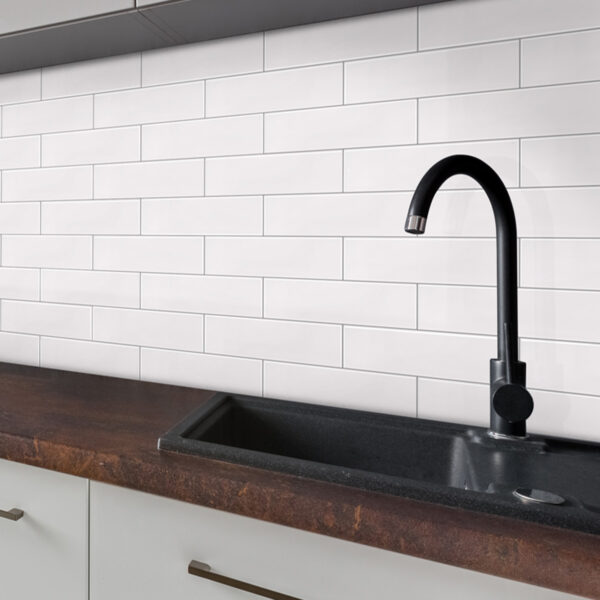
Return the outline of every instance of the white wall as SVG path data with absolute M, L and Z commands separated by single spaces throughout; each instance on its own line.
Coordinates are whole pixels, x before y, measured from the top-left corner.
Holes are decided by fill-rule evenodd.
M 433 204 L 427 235 L 419 239 L 403 234 L 404 215 L 413 189 L 425 170 L 441 157 L 457 152 L 478 155 L 498 171 L 514 197 L 520 236 L 521 350 L 536 403 L 531 430 L 600 440 L 600 4 L 597 0 L 458 0 L 427 7 L 1 76 L 1 177 L 0 360 L 484 424 L 488 414 L 488 360 L 495 352 L 495 255 L 493 219 L 486 199 L 466 177 L 451 181 Z

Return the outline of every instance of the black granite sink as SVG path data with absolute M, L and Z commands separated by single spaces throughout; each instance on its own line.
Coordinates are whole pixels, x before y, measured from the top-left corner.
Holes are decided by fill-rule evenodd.
M 309 404 L 217 393 L 211 400 L 159 439 L 159 449 L 196 455 L 386 493 L 505 515 L 600 534 L 600 444 L 578 443 L 564 439 L 533 436 L 524 441 L 497 440 L 490 437 L 485 429 L 431 421 Z M 533 489 L 556 494 L 564 500 L 559 506 L 524 499 L 513 492 Z

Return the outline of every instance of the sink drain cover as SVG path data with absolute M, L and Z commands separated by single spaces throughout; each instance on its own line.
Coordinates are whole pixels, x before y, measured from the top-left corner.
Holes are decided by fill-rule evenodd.
M 560 505 L 564 503 L 565 499 L 558 495 L 548 491 L 531 488 L 518 488 L 512 493 L 519 499 L 526 502 L 532 502 L 545 504 Z

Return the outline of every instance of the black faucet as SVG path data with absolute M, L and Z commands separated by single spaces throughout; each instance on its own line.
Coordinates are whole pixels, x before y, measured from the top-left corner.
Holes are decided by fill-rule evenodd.
M 526 437 L 526 420 L 533 412 L 533 400 L 526 388 L 526 364 L 518 360 L 518 328 L 517 233 L 513 207 L 507 190 L 499 176 L 489 165 L 477 158 L 466 155 L 454 155 L 443 159 L 430 168 L 417 186 L 410 205 L 405 226 L 406 232 L 413 234 L 424 234 L 428 213 L 434 196 L 443 183 L 452 176 L 459 174 L 470 176 L 484 189 L 493 208 L 496 226 L 497 250 L 497 313 L 498 357 L 490 360 L 490 433 L 495 437 Z

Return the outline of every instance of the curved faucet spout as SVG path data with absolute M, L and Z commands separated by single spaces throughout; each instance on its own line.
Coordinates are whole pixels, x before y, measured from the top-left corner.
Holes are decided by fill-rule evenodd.
M 430 206 L 436 193 L 446 180 L 455 175 L 461 174 L 471 177 L 483 188 L 492 206 L 495 219 L 497 244 L 497 317 L 498 357 L 491 360 L 491 430 L 497 434 L 515 436 L 525 436 L 525 421 L 533 409 L 531 397 L 525 388 L 525 364 L 518 360 L 518 328 L 517 233 L 514 211 L 508 192 L 501 179 L 491 167 L 479 159 L 469 155 L 454 155 L 443 159 L 430 168 L 417 186 L 408 211 L 405 229 L 410 234 L 424 234 Z

